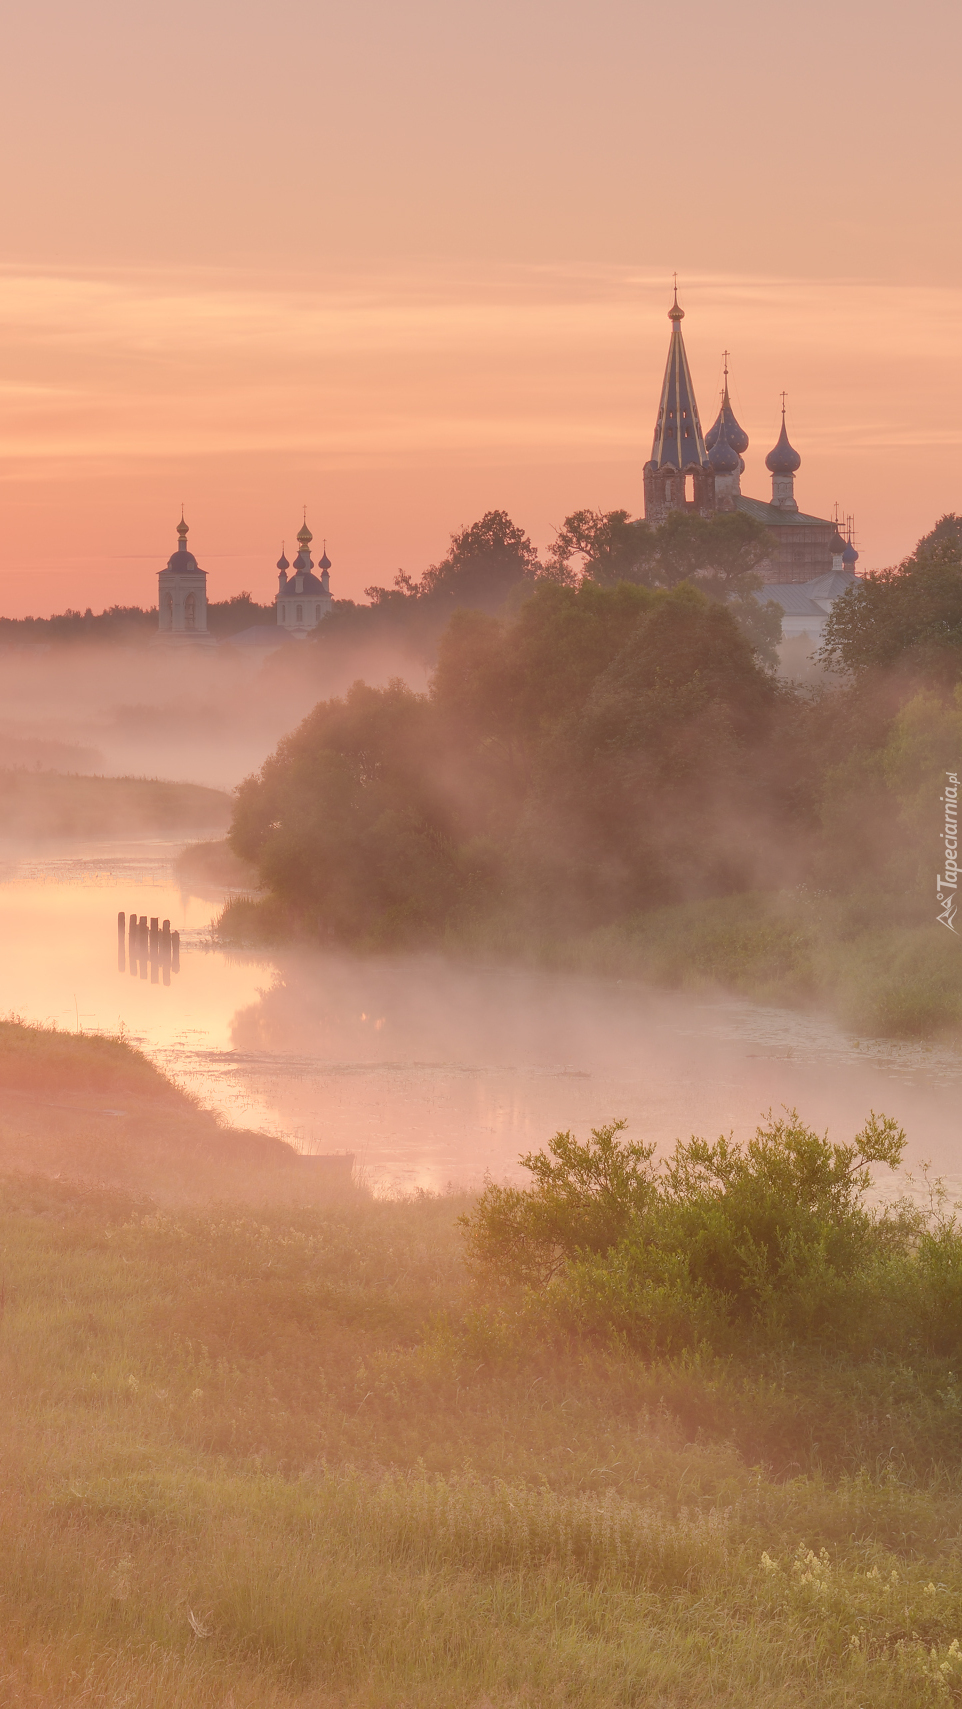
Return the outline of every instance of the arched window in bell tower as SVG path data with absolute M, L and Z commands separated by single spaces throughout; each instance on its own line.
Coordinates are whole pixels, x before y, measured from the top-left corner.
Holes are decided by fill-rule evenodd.
M 296 621 L 299 626 L 303 621 L 303 607 L 299 604 L 296 608 Z
M 166 627 L 173 630 L 173 599 L 171 593 L 166 596 Z
M 195 630 L 196 616 L 195 597 L 192 592 L 187 595 L 185 602 L 184 613 L 185 629 L 190 630 Z

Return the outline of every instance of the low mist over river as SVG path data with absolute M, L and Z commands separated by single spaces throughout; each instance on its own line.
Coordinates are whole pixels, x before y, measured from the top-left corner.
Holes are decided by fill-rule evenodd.
M 241 956 L 215 947 L 209 931 L 223 894 L 191 894 L 175 881 L 172 864 L 178 845 L 154 842 L 52 849 L 6 862 L 0 887 L 0 1010 L 64 1028 L 123 1030 L 180 1083 L 237 1123 L 291 1138 L 307 1151 L 352 1151 L 374 1184 L 439 1188 L 519 1175 L 517 1157 L 568 1126 L 579 1132 L 621 1116 L 634 1133 L 669 1145 L 676 1137 L 729 1131 L 745 1139 L 767 1108 L 795 1104 L 808 1122 L 848 1138 L 872 1107 L 895 1115 L 908 1131 L 910 1164 L 926 1160 L 961 1187 L 958 1120 L 962 1059 L 948 1048 L 855 1039 L 823 1017 L 712 994 L 689 996 L 596 978 L 461 962 L 428 955 L 357 956 L 344 952 L 280 952 Z M 168 987 L 118 969 L 116 922 L 118 911 L 169 920 L 181 937 L 181 966 Z

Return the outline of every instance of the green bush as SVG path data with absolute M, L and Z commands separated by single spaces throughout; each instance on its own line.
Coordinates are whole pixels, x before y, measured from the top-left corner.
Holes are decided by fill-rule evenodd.
M 851 1143 L 835 1143 L 809 1129 L 793 1111 L 767 1120 L 747 1145 L 690 1138 L 657 1165 L 651 1147 L 621 1141 L 622 1122 L 595 1130 L 584 1145 L 567 1132 L 556 1135 L 545 1152 L 521 1158 L 535 1180 L 529 1191 L 489 1184 L 473 1212 L 463 1219 L 469 1256 L 477 1271 L 526 1290 L 529 1310 L 578 1333 L 615 1335 L 650 1357 L 701 1348 L 713 1354 L 783 1352 L 791 1346 L 861 1358 L 882 1351 L 898 1357 L 962 1352 L 962 1231 L 940 1201 L 928 1216 L 903 1199 L 877 1207 L 868 1198 L 874 1167 L 898 1168 L 906 1137 L 890 1117 L 872 1115 Z

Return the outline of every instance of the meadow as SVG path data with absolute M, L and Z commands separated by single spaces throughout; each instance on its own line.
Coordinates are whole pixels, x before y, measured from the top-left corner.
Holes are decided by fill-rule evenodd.
M 5 1026 L 0 1035 L 4 1177 L 0 1188 L 2 1429 L 0 1702 L 150 1709 L 476 1709 L 552 1705 L 924 1705 L 962 1697 L 962 1392 L 951 1357 L 857 1356 L 787 1342 L 770 1357 L 696 1350 L 643 1358 L 625 1337 L 573 1333 L 534 1317 L 517 1292 L 470 1267 L 463 1223 L 479 1206 L 452 1195 L 378 1201 L 361 1187 L 302 1177 L 281 1148 L 253 1156 L 256 1135 L 232 1138 L 124 1044 Z M 58 1128 L 43 1168 L 15 1167 L 11 1123 L 30 1095 L 63 1096 L 75 1076 L 91 1143 L 63 1167 L 73 1128 Z M 148 1165 L 137 1159 L 141 1122 L 96 1153 L 97 1099 L 155 1110 Z M 202 1189 L 185 1190 L 183 1152 L 205 1150 Z

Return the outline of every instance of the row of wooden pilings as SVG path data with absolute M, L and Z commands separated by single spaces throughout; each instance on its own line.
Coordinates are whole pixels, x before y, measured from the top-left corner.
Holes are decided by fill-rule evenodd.
M 169 985 L 171 973 L 180 973 L 180 932 L 171 931 L 169 919 L 159 923 L 158 918 L 129 914 L 129 926 L 124 911 L 119 911 L 117 918 L 118 948 L 118 971 L 125 972 L 129 961 L 129 971 L 132 976 L 150 980 L 154 985 L 162 979 L 164 985 Z

